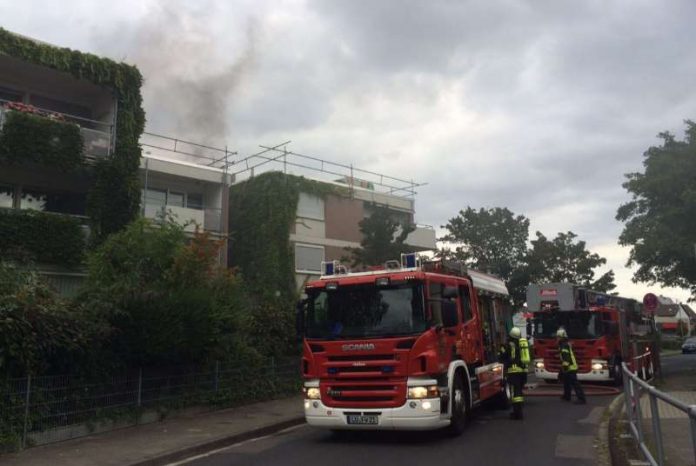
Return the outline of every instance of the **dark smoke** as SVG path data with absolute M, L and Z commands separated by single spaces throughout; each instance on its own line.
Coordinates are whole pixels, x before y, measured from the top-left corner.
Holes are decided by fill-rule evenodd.
M 254 66 L 257 37 L 257 24 L 251 19 L 246 26 L 245 42 L 241 51 L 232 51 L 224 55 L 220 54 L 227 46 L 216 41 L 209 29 L 209 19 L 216 16 L 216 8 L 212 3 L 206 11 L 196 11 L 179 2 L 161 1 L 138 23 L 108 34 L 108 40 L 102 33 L 98 41 L 108 48 L 120 48 L 108 45 L 107 41 L 113 40 L 128 45 L 126 61 L 137 65 L 146 80 L 143 89 L 144 103 L 148 120 L 147 131 L 156 132 L 182 139 L 220 147 L 233 141 L 233 130 L 227 118 L 229 108 L 234 105 L 235 98 Z

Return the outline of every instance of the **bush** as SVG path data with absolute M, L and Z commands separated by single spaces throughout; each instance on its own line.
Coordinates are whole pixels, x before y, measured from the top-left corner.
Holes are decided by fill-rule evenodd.
M 76 265 L 82 263 L 85 244 L 85 236 L 79 221 L 72 217 L 30 210 L 0 209 L 0 255 L 4 258 L 21 258 L 40 263 L 68 265 Z
M 25 163 L 30 162 L 53 166 L 65 171 L 73 170 L 84 164 L 83 151 L 84 142 L 79 127 L 75 124 L 67 122 L 53 120 L 46 117 L 18 111 L 8 111 L 5 117 L 5 121 L 0 132 L 0 162 L 11 163 Z
M 233 360 L 253 354 L 247 343 L 244 313 L 249 302 L 241 279 L 217 264 L 220 243 L 211 239 L 207 234 L 197 233 L 190 240 L 181 227 L 170 221 L 164 221 L 157 225 L 142 219 L 131 224 L 123 231 L 111 236 L 88 257 L 89 276 L 85 293 L 81 299 L 85 312 L 94 314 L 96 320 L 104 319 L 113 329 L 112 337 L 102 348 L 106 358 L 111 360 L 113 364 L 134 367 L 190 364 L 198 366 L 216 359 Z
M 6 377 L 24 377 L 28 374 L 47 374 L 74 371 L 88 347 L 94 333 L 92 324 L 71 312 L 66 302 L 60 298 L 42 281 L 37 273 L 20 268 L 6 262 L 0 262 L 0 373 Z

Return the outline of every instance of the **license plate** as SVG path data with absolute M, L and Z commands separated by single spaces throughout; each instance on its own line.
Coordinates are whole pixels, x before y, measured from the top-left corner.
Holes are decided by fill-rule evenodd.
M 347 423 L 353 425 L 378 425 L 378 415 L 347 415 Z

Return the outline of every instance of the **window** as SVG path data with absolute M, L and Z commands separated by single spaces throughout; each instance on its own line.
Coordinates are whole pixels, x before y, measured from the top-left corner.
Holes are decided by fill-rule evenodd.
M 57 191 L 39 188 L 26 187 L 22 187 L 21 193 L 20 204 L 21 209 L 35 210 L 76 215 L 85 215 L 86 211 L 86 195 L 83 193 L 79 193 L 64 191 Z
M 300 192 L 298 201 L 297 216 L 302 218 L 306 218 L 318 220 L 324 220 L 324 200 L 320 197 L 301 192 Z
M 203 198 L 202 194 L 198 193 L 188 193 L 187 198 L 187 208 L 202 210 L 203 208 Z
M 167 199 L 167 205 L 170 206 L 180 207 L 184 207 L 184 195 L 183 193 L 171 192 L 171 190 L 168 194 Z
M 0 184 L 0 208 L 12 208 L 13 206 L 14 191 L 14 187 Z
M 165 190 L 161 190 L 148 188 L 148 189 L 144 191 L 144 203 L 147 205 L 160 206 L 162 207 L 166 205 L 167 193 Z
M 473 314 L 471 306 L 470 295 L 470 291 L 468 285 L 460 285 L 459 288 L 460 299 L 462 304 L 463 320 L 465 323 L 473 318 Z
M 295 244 L 295 265 L 296 271 L 316 273 L 321 273 L 321 263 L 324 259 L 324 247 Z

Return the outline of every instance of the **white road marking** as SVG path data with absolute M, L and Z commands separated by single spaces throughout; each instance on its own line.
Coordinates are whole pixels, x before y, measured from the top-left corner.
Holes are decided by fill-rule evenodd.
M 240 442 L 224 447 L 201 454 L 187 458 L 177 462 L 169 463 L 165 466 L 177 466 L 184 465 L 193 461 L 204 458 L 252 443 L 286 433 L 306 426 L 304 423 L 299 425 L 290 427 L 282 430 L 275 433 L 251 439 Z

